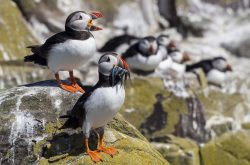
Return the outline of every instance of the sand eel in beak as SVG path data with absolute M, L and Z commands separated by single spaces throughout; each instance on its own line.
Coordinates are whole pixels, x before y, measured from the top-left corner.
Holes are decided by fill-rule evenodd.
M 102 160 L 99 154 L 100 151 L 105 153 L 111 155 L 111 156 L 117 154 L 117 149 L 110 147 L 105 147 L 103 139 L 104 132 L 104 128 L 113 118 L 117 113 L 124 103 L 125 97 L 124 83 L 129 75 L 129 71 L 127 63 L 123 60 L 115 53 L 105 53 L 100 59 L 98 63 L 99 76 L 99 80 L 95 86 L 91 89 L 83 94 L 79 99 L 73 108 L 69 113 L 69 115 L 63 116 L 60 118 L 68 118 L 68 119 L 63 126 L 62 129 L 69 128 L 74 128 L 81 127 L 84 135 L 84 140 L 86 148 L 88 154 L 94 162 L 98 162 Z M 99 145 L 97 150 L 93 151 L 89 149 L 88 141 L 90 136 L 90 130 L 95 130 L 99 135 Z
M 60 87 L 65 90 L 71 92 L 76 92 L 78 91 L 83 93 L 85 91 L 77 84 L 73 74 L 73 69 L 77 69 L 83 65 L 87 64 L 90 59 L 96 51 L 96 45 L 95 40 L 93 36 L 90 31 L 97 31 L 102 29 L 93 25 L 93 20 L 104 16 L 98 12 L 87 13 L 83 11 L 78 11 L 69 15 L 66 21 L 65 26 L 65 31 L 56 34 L 51 37 L 42 45 L 29 46 L 33 54 L 25 57 L 24 60 L 26 62 L 32 62 L 39 65 L 44 66 L 48 66 L 55 74 L 56 79 Z M 68 71 L 70 76 L 71 84 L 66 84 L 61 81 L 59 77 L 59 71 Z
M 213 84 L 219 86 L 223 85 L 222 84 L 226 79 L 226 72 L 231 71 L 232 71 L 232 68 L 230 64 L 228 64 L 226 59 L 222 57 L 216 57 L 216 58 L 204 60 L 201 61 L 192 65 L 187 65 L 186 70 L 188 72 L 192 71 L 198 68 L 201 68 L 205 74 L 207 79 L 208 83 Z
M 122 56 L 126 61 L 129 65 L 130 69 L 135 73 L 145 75 L 152 73 L 153 73 L 162 60 L 165 53 L 165 48 L 159 46 L 156 41 L 155 37 L 150 36 L 142 39 L 138 42 L 131 46 Z

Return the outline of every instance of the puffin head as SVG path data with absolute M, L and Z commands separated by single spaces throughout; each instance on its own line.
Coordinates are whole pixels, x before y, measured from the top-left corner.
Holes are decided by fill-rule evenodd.
M 157 40 L 154 38 L 156 37 L 150 36 L 143 38 L 139 41 L 139 50 L 144 54 L 150 56 L 148 55 L 153 55 L 157 53 L 158 47 Z
M 167 48 L 176 48 L 176 45 L 174 41 L 170 39 L 170 36 L 169 35 L 165 35 L 163 34 L 157 37 L 157 42 L 158 44 Z
M 106 77 L 109 77 L 110 82 L 111 86 L 113 86 L 117 84 L 119 82 L 121 82 L 121 84 L 126 80 L 129 75 L 130 78 L 130 73 L 128 64 L 121 58 L 121 56 L 116 53 L 112 52 L 108 53 L 106 53 L 100 57 L 98 64 L 99 75 L 100 74 Z
M 233 71 L 232 66 L 229 64 L 228 64 L 227 60 L 223 57 L 216 57 L 212 59 L 212 64 L 213 68 L 218 70 L 222 72 Z
M 190 61 L 190 58 L 188 54 L 184 52 L 183 54 L 179 49 L 175 48 L 173 48 L 169 49 L 169 53 L 168 51 L 170 57 L 171 57 L 174 62 L 182 64 L 183 63 L 187 61 Z
M 102 28 L 98 27 L 93 25 L 93 20 L 99 18 L 103 17 L 103 16 L 100 12 L 96 12 L 88 13 L 84 11 L 78 11 L 71 13 L 67 18 L 65 24 L 65 29 L 68 30 L 68 29 L 78 31 L 95 31 L 102 30 Z

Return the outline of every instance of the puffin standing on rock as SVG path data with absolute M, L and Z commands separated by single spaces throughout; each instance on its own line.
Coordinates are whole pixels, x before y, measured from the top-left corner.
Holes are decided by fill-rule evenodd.
M 96 50 L 96 45 L 95 40 L 93 36 L 90 31 L 97 31 L 102 29 L 98 27 L 93 25 L 92 21 L 103 16 L 100 12 L 95 12 L 89 13 L 82 11 L 77 11 L 70 14 L 66 20 L 65 27 L 65 31 L 58 33 L 47 39 L 43 45 L 39 45 L 29 46 L 33 54 L 25 57 L 24 60 L 26 62 L 32 62 L 39 65 L 43 66 L 47 66 L 55 73 L 55 77 L 60 87 L 65 90 L 71 92 L 76 92 L 78 91 L 83 93 L 85 91 L 77 84 L 73 74 L 73 70 L 87 63 L 92 56 Z M 58 71 L 69 71 L 71 83 L 70 85 L 64 83 L 60 80 Z
M 192 71 L 196 69 L 201 68 L 205 74 L 207 79 L 208 83 L 216 85 L 221 86 L 222 84 L 226 79 L 226 72 L 231 71 L 232 71 L 232 66 L 226 62 L 228 61 L 223 57 L 216 57 L 212 59 L 203 60 L 199 62 L 192 65 L 187 65 L 186 70 L 188 72 Z
M 158 45 L 156 38 L 152 36 L 149 36 L 142 39 L 138 42 L 131 46 L 126 52 L 122 54 L 122 58 L 126 60 L 126 61 L 129 65 L 131 70 L 135 73 L 143 75 L 146 75 L 154 72 L 157 67 L 163 59 L 163 57 L 166 52 L 165 48 L 162 47 Z
M 108 122 L 112 120 L 119 110 L 124 103 L 125 97 L 124 83 L 129 75 L 129 71 L 127 63 L 120 58 L 116 53 L 105 53 L 100 59 L 98 63 L 99 76 L 99 80 L 95 86 L 91 89 L 83 94 L 79 99 L 73 108 L 69 113 L 69 115 L 63 116 L 60 118 L 69 118 L 62 127 L 61 129 L 82 127 L 82 129 L 84 136 L 84 140 L 88 155 L 89 155 L 94 162 L 98 162 L 102 160 L 99 155 L 100 150 L 101 151 L 108 154 L 112 156 L 113 155 L 117 154 L 117 149 L 109 147 L 105 147 L 103 139 L 104 135 L 104 128 Z M 98 139 L 99 145 L 98 150 L 93 151 L 89 149 L 88 140 L 90 136 L 90 131 L 92 130 L 97 131 L 99 135 Z

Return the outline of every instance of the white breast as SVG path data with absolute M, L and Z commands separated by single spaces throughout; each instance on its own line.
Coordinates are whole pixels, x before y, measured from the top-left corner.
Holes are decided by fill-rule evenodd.
M 49 54 L 48 57 L 48 65 L 51 70 L 55 72 L 66 70 L 66 71 L 75 69 L 87 63 L 94 54 L 96 50 L 96 46 L 95 41 L 93 37 L 88 38 L 90 39 L 84 40 L 69 40 L 63 43 L 58 44 L 51 49 Z
M 211 83 L 215 84 L 220 85 L 224 82 L 225 82 L 226 78 L 226 73 L 213 69 L 209 72 L 208 73 L 206 77 L 208 82 Z
M 125 91 L 123 86 L 118 85 L 114 87 L 109 87 L 99 88 L 95 90 L 86 102 L 84 106 L 85 106 L 86 114 L 86 121 L 84 122 L 89 122 L 91 126 L 91 128 L 96 128 L 104 126 L 110 121 L 112 120 L 114 116 L 115 116 L 122 106 L 124 102 L 125 98 Z
M 157 54 L 149 56 L 150 57 L 145 57 L 140 54 L 138 54 L 132 57 L 126 59 L 127 63 L 128 63 L 130 68 L 133 69 L 147 71 L 151 71 L 157 68 L 161 61 L 162 61 L 164 53 L 164 49 L 160 49 L 157 53 Z

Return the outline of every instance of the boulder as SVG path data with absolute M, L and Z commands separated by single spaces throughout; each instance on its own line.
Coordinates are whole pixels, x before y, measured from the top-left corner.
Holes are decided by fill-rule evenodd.
M 152 142 L 152 145 L 164 156 L 166 160 L 168 160 L 170 164 L 177 165 L 199 165 L 200 163 L 199 148 L 197 144 L 193 141 L 189 139 L 180 138 L 170 135 L 166 135 L 166 136 L 164 139 L 158 140 L 162 142 Z
M 216 138 L 212 140 L 208 143 L 204 145 L 204 146 L 201 150 L 201 155 L 203 164 L 206 165 L 219 165 L 223 164 L 232 165 L 249 165 L 250 163 L 250 136 L 249 132 L 239 131 L 237 132 L 230 132 L 226 133 L 220 137 Z
M 58 88 L 55 81 L 46 81 L 1 91 L 0 98 L 0 119 L 1 123 L 0 130 L 1 143 L 0 156 L 1 164 L 70 164 L 94 164 L 86 154 L 83 142 L 83 136 L 80 129 L 76 130 L 61 130 L 59 129 L 65 121 L 57 119 L 61 115 L 65 115 L 67 111 L 71 109 L 81 94 L 77 93 L 73 94 Z M 142 134 L 133 126 L 123 119 L 122 115 L 117 115 L 115 119 L 107 126 L 105 133 L 105 141 L 107 145 L 111 145 L 118 148 L 119 154 L 112 158 L 108 155 L 102 153 L 103 164 L 147 164 L 149 165 L 153 163 L 165 165 L 169 164 L 150 144 Z M 97 142 L 97 138 L 94 133 L 91 139 L 90 146 L 95 149 Z

